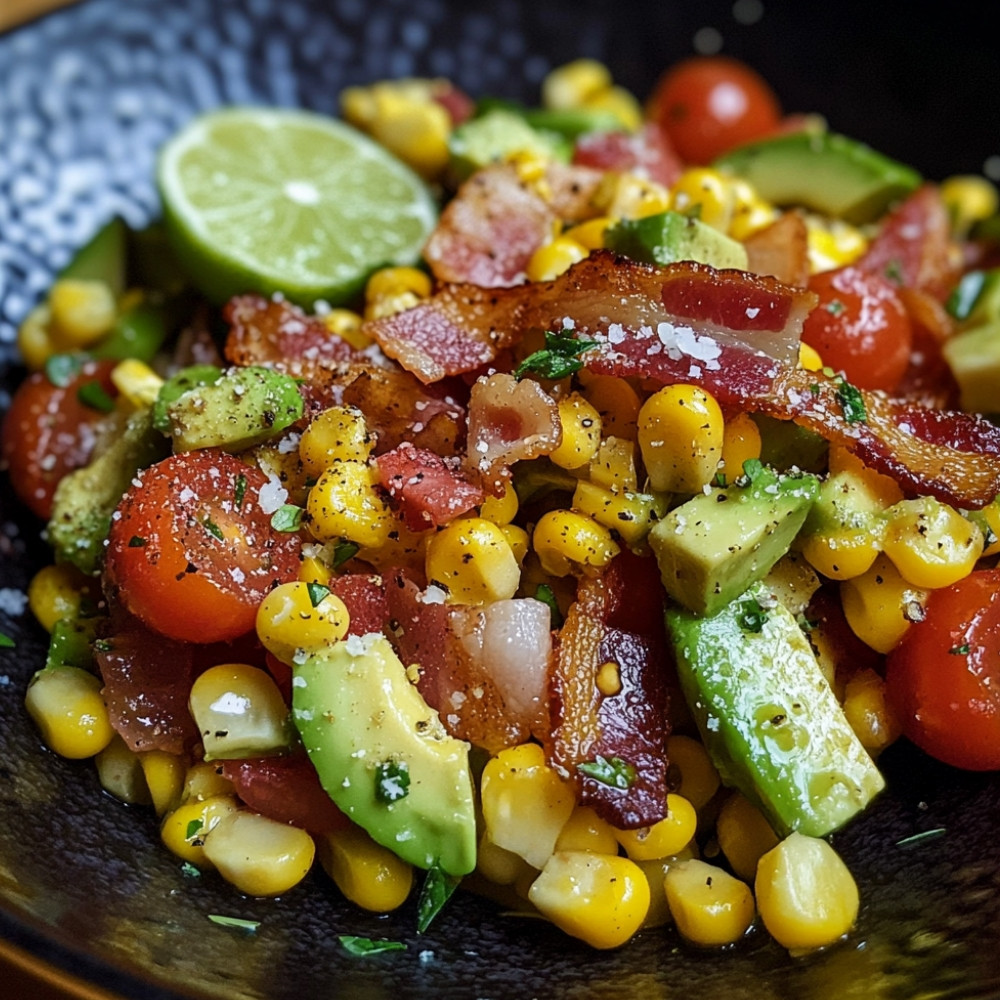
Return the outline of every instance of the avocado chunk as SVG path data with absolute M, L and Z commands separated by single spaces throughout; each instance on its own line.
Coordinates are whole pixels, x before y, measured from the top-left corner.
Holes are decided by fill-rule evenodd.
M 715 167 L 745 178 L 762 198 L 781 206 L 799 205 L 854 224 L 863 224 L 877 220 L 892 203 L 914 191 L 923 180 L 915 170 L 876 151 L 861 142 L 836 133 L 800 131 L 778 135 L 736 148 L 715 161 Z
M 680 608 L 667 609 L 666 622 L 675 651 L 681 687 L 724 784 L 737 788 L 759 806 L 782 837 L 794 830 L 821 838 L 844 824 L 864 808 L 884 786 L 884 780 L 848 722 L 804 635 L 790 611 L 774 599 L 766 586 L 759 583 L 714 615 L 702 618 Z
M 106 223 L 79 249 L 60 273 L 58 279 L 66 279 L 99 281 L 107 285 L 116 297 L 121 295 L 126 285 L 127 246 L 129 234 L 125 221 L 119 217 L 114 217 Z
M 1000 383 L 1000 320 L 963 330 L 946 340 L 942 346 L 942 352 L 959 387 L 961 409 L 974 412 L 993 414 L 998 412 L 997 387 Z
M 572 150 L 567 141 L 556 132 L 542 131 L 531 126 L 520 113 L 502 108 L 495 108 L 456 127 L 449 138 L 449 168 L 456 180 L 463 181 L 480 169 L 517 152 L 535 153 L 548 158 L 567 161 Z
M 767 574 L 790 547 L 818 493 L 818 480 L 813 475 L 783 475 L 758 464 L 746 463 L 752 474 L 740 478 L 732 487 L 716 488 L 697 495 L 667 513 L 653 528 L 647 538 L 657 560 L 664 588 L 674 600 L 696 614 L 714 614 Z
M 468 744 L 450 736 L 407 675 L 406 670 L 384 635 L 351 636 L 293 666 L 293 719 L 324 788 L 341 810 L 370 833 L 373 839 L 415 866 L 426 869 L 437 866 L 447 874 L 460 877 L 474 869 L 476 857 L 476 823 Z
M 606 229 L 604 239 L 605 247 L 631 259 L 650 264 L 664 265 L 683 260 L 697 261 L 720 269 L 732 268 L 746 270 L 748 266 L 747 252 L 742 244 L 696 218 L 670 210 L 636 219 L 623 219 Z
M 295 380 L 288 375 L 263 367 L 233 367 L 213 381 L 198 385 L 182 393 L 166 406 L 166 415 L 175 453 L 218 446 L 228 452 L 240 452 L 272 438 L 301 418 L 304 411 L 304 403 Z
M 71 473 L 61 480 L 55 491 L 52 516 L 47 526 L 47 536 L 54 549 L 56 561 L 71 563 L 88 575 L 99 572 L 103 548 L 113 512 L 138 471 L 167 456 L 169 448 L 165 439 L 153 428 L 151 410 L 144 407 L 129 416 L 121 433 L 86 466 Z

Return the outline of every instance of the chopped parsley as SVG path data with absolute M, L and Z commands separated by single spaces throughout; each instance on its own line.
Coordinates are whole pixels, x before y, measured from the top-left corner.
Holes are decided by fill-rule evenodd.
M 867 422 L 867 413 L 864 399 L 859 389 L 841 378 L 836 390 L 836 397 L 842 408 L 845 420 L 850 424 Z
M 752 483 L 758 479 L 765 471 L 763 463 L 757 458 L 745 460 L 743 464 L 743 475 Z
M 915 846 L 931 840 L 938 839 L 946 834 L 946 828 L 942 827 L 937 827 L 920 832 L 902 839 L 896 842 L 897 847 L 907 848 Z
M 270 524 L 274 530 L 284 532 L 295 532 L 301 527 L 303 512 L 303 508 L 290 504 L 285 504 L 276 510 L 272 515 Z
M 133 535 L 128 542 L 128 548 L 134 548 L 145 547 L 147 544 L 147 539 L 141 536 Z
M 197 878 L 201 876 L 201 871 L 196 866 L 186 860 L 181 866 L 181 871 L 184 876 L 193 878 Z
M 76 354 L 55 354 L 48 358 L 44 367 L 46 376 L 52 385 L 62 388 L 67 387 L 73 380 L 82 371 L 84 356 Z
M 385 804 L 389 804 L 405 798 L 408 794 L 410 782 L 408 765 L 404 762 L 389 760 L 377 764 L 375 770 L 375 796 L 378 801 Z
M 531 354 L 520 363 L 513 372 L 518 381 L 530 372 L 547 379 L 560 379 L 579 371 L 584 366 L 579 356 L 597 345 L 598 341 L 578 339 L 571 330 L 565 329 L 559 333 L 545 331 L 545 348 Z
M 968 655 L 970 651 L 970 646 L 967 642 L 950 648 L 948 652 L 953 655 Z
M 355 956 L 365 956 L 394 951 L 406 950 L 406 944 L 400 941 L 386 940 L 375 940 L 365 937 L 350 935 L 340 935 L 338 939 L 340 943 L 347 952 Z
M 333 555 L 333 568 L 337 569 L 359 552 L 360 547 L 357 543 L 348 541 L 343 541 L 335 544 Z
M 946 302 L 946 309 L 956 320 L 963 321 L 968 319 L 977 303 L 980 299 L 987 285 L 987 273 L 981 270 L 967 272 L 954 288 Z
M 824 308 L 832 315 L 837 316 L 844 312 L 846 307 L 840 300 L 833 299 L 827 303 Z
M 636 777 L 635 768 L 627 762 L 616 756 L 609 758 L 597 755 L 593 761 L 584 762 L 577 765 L 577 770 L 586 776 L 610 787 L 626 790 L 634 784 Z
M 244 931 L 251 934 L 256 932 L 260 925 L 259 921 L 217 914 L 208 914 L 208 919 L 213 922 L 221 926 L 228 927 Z
M 331 594 L 331 589 L 325 585 L 313 582 L 307 583 L 307 590 L 312 607 L 317 607 L 325 598 Z
M 767 612 L 754 597 L 747 597 L 739 606 L 738 622 L 745 632 L 757 634 L 761 633 L 768 618 Z
M 0 648 L 15 648 L 15 643 L 14 639 L 0 632 Z
M 206 530 L 217 539 L 221 541 L 225 541 L 225 536 L 220 527 L 210 517 L 206 516 L 202 523 Z
M 556 598 L 553 589 L 547 584 L 539 584 L 535 593 L 535 598 L 548 606 L 550 611 L 551 625 L 552 629 L 558 629 L 562 623 L 562 615 Z
M 241 510 L 247 487 L 247 481 L 246 476 L 241 473 L 237 477 L 234 492 L 234 505 L 237 510 Z
M 82 404 L 105 413 L 111 413 L 115 407 L 114 401 L 104 388 L 96 381 L 91 381 L 83 384 L 77 389 L 77 398 Z
M 191 820 L 187 825 L 184 839 L 189 841 L 194 839 L 204 827 L 204 820 L 195 818 Z
M 459 884 L 459 880 L 447 874 L 435 863 L 427 872 L 421 888 L 418 900 L 417 925 L 418 932 L 424 933 L 443 908 Z
M 903 275 L 902 262 L 897 259 L 893 259 L 888 263 L 884 269 L 884 274 L 887 279 L 897 284 L 901 284 L 903 280 Z

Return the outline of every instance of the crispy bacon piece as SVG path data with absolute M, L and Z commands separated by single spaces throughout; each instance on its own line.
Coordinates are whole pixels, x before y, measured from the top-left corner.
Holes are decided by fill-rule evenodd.
M 647 178 L 666 187 L 673 185 L 683 170 L 682 161 L 670 144 L 665 131 L 653 122 L 648 122 L 636 132 L 605 132 L 585 134 L 576 140 L 572 159 L 574 164 L 605 170 L 628 171 Z
M 913 339 L 910 363 L 900 383 L 894 390 L 894 394 L 939 409 L 958 409 L 960 396 L 958 385 L 953 373 L 942 352 L 942 345 L 955 331 L 955 322 L 940 302 L 928 293 L 917 289 L 901 288 L 898 293 L 910 319 Z
M 457 461 L 449 462 L 434 452 L 405 442 L 394 449 L 379 456 L 377 462 L 380 483 L 387 492 L 409 528 L 416 531 L 445 524 L 482 503 L 484 496 L 482 488 L 471 481 L 458 467 Z
M 786 284 L 798 287 L 807 287 L 810 272 L 808 254 L 808 231 L 802 215 L 795 211 L 786 211 L 777 220 L 763 229 L 753 233 L 743 241 L 748 255 L 748 271 L 760 275 L 769 275 Z
M 435 277 L 443 282 L 468 282 L 484 288 L 509 286 L 525 280 L 525 270 L 532 254 L 551 237 L 553 225 L 559 220 L 574 221 L 596 215 L 591 200 L 603 174 L 590 168 L 551 164 L 540 182 L 522 180 L 515 166 L 501 164 L 479 170 L 464 183 L 443 211 L 438 225 L 425 246 L 424 255 Z
M 668 654 L 662 619 L 662 589 L 655 560 L 625 552 L 614 559 L 602 577 L 582 581 L 559 634 L 550 680 L 551 738 L 546 747 L 551 765 L 578 787 L 581 804 L 588 805 L 615 827 L 631 829 L 653 824 L 666 816 L 667 770 L 666 741 L 669 734 L 667 680 Z M 580 772 L 579 766 L 597 760 L 621 761 L 635 773 L 628 788 L 617 787 Z M 598 686 L 598 672 L 607 663 L 617 664 L 620 690 L 604 694 Z

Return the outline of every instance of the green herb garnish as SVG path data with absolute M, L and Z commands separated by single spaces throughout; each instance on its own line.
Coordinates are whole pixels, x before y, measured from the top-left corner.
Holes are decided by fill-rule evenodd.
M 46 376 L 52 385 L 62 388 L 67 387 L 82 370 L 84 357 L 76 354 L 55 354 L 48 358 L 45 363 L 44 369 Z
M 331 590 L 328 586 L 313 582 L 307 583 L 307 590 L 312 607 L 317 607 L 325 598 L 331 594 Z
M 561 627 L 563 619 L 558 603 L 553 590 L 548 584 L 539 584 L 535 593 L 535 598 L 548 606 L 550 611 L 551 623 L 551 627 L 554 629 Z
M 903 273 L 902 262 L 897 259 L 892 259 L 886 266 L 884 270 L 884 274 L 886 278 L 900 285 L 903 280 Z
M 225 541 L 225 536 L 221 529 L 211 518 L 206 516 L 202 523 L 206 530 L 216 538 L 221 541 Z
M 837 316 L 844 312 L 845 308 L 846 308 L 842 302 L 836 299 L 833 299 L 825 305 L 825 309 L 832 315 Z
M 15 648 L 15 641 L 10 637 L 0 632 L 0 648 Z
M 981 270 L 969 272 L 962 277 L 949 296 L 946 303 L 946 309 L 956 320 L 963 321 L 968 319 L 981 296 L 987 284 L 987 273 Z
M 743 475 L 752 483 L 760 477 L 765 471 L 764 464 L 758 459 L 746 459 L 743 464 Z
M 333 555 L 333 568 L 336 569 L 353 557 L 359 551 L 360 547 L 357 543 L 346 541 L 335 544 Z
M 841 379 L 836 390 L 836 397 L 842 408 L 845 420 L 850 424 L 867 422 L 867 414 L 864 399 L 859 389 L 849 383 L 845 380 Z
M 96 380 L 82 384 L 77 391 L 77 398 L 82 404 L 105 413 L 111 413 L 115 407 L 114 401 L 102 386 Z
M 135 535 L 130 538 L 128 543 L 128 547 L 131 548 L 145 547 L 147 544 L 147 539 L 141 536 Z
M 194 878 L 201 876 L 201 871 L 196 866 L 186 860 L 181 866 L 181 871 L 184 876 Z
M 186 828 L 185 839 L 189 841 L 194 839 L 204 827 L 204 821 L 201 819 L 191 819 L 188 823 Z
M 355 956 L 365 956 L 394 951 L 406 950 L 406 943 L 390 940 L 374 940 L 366 937 L 347 935 L 341 935 L 337 938 L 346 951 Z
M 593 761 L 577 764 L 577 770 L 586 776 L 608 786 L 625 790 L 629 788 L 634 784 L 636 777 L 636 771 L 632 765 L 618 757 L 606 758 L 598 754 Z
M 459 884 L 459 880 L 447 874 L 435 863 L 427 872 L 418 899 L 417 928 L 420 933 L 425 932 L 435 918 L 440 912 Z
M 915 846 L 924 842 L 940 838 L 946 834 L 946 828 L 942 827 L 938 827 L 924 831 L 918 833 L 904 838 L 896 842 L 896 846 L 904 848 Z
M 247 487 L 247 479 L 242 473 L 237 476 L 234 492 L 234 505 L 237 510 L 241 510 Z
M 967 642 L 966 643 L 949 648 L 948 652 L 953 655 L 968 655 L 970 651 L 970 646 Z
M 208 914 L 208 919 L 213 922 L 221 926 L 233 928 L 241 930 L 251 934 L 256 932 L 260 925 L 259 921 L 217 914 Z
M 375 796 L 378 801 L 387 804 L 401 800 L 408 795 L 410 780 L 408 767 L 405 762 L 389 760 L 377 764 L 375 770 Z
M 761 633 L 768 618 L 767 612 L 753 596 L 742 601 L 739 609 L 738 620 L 741 627 L 745 632 L 757 634 Z
M 545 331 L 545 348 L 531 354 L 520 363 L 513 372 L 518 381 L 530 372 L 546 379 L 560 379 L 572 374 L 581 369 L 583 365 L 578 356 L 598 345 L 598 341 L 578 339 L 571 330 L 565 329 L 559 333 Z
M 302 521 L 303 509 L 291 504 L 285 504 L 273 513 L 271 519 L 271 525 L 274 530 L 284 532 L 293 532 L 299 530 Z

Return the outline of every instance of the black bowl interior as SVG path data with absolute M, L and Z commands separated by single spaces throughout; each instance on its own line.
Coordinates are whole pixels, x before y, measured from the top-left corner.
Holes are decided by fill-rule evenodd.
M 279 900 L 244 899 L 212 874 L 191 879 L 159 845 L 154 817 L 104 796 L 89 764 L 64 761 L 43 749 L 22 707 L 24 685 L 44 655 L 44 637 L 22 605 L 28 579 L 45 557 L 38 524 L 18 506 L 5 483 L 0 494 L 0 631 L 16 639 L 14 650 L 0 650 L 0 936 L 42 960 L 130 999 L 327 997 L 597 998 L 690 995 L 766 998 L 1000 996 L 1000 843 L 995 834 L 1000 788 L 997 776 L 958 773 L 900 744 L 884 758 L 891 787 L 868 816 L 836 836 L 836 845 L 858 877 L 865 899 L 857 931 L 846 945 L 807 960 L 793 960 L 760 933 L 727 955 L 684 949 L 671 929 L 648 932 L 616 953 L 595 953 L 541 923 L 507 915 L 492 904 L 460 893 L 425 935 L 415 933 L 412 903 L 390 917 L 372 917 L 344 904 L 321 874 Z M 916 165 L 932 179 L 979 170 L 1000 151 L 1000 65 L 978 4 L 953 4 L 934 12 L 906 5 L 714 3 L 481 0 L 88 0 L 0 37 L 0 335 L 5 393 L 21 374 L 12 348 L 15 326 L 78 244 L 115 212 L 140 225 L 158 213 L 151 169 L 157 145 L 195 111 L 225 102 L 293 104 L 334 112 L 341 87 L 387 76 L 448 75 L 470 92 L 533 100 L 546 69 L 582 54 L 604 59 L 620 82 L 645 95 L 664 65 L 695 50 L 725 52 L 752 61 L 772 82 L 789 110 L 820 111 L 835 128 Z M 349 957 L 336 940 L 342 932 L 403 940 L 407 950 L 365 959 Z M 210 913 L 260 921 L 253 935 L 216 925 Z

